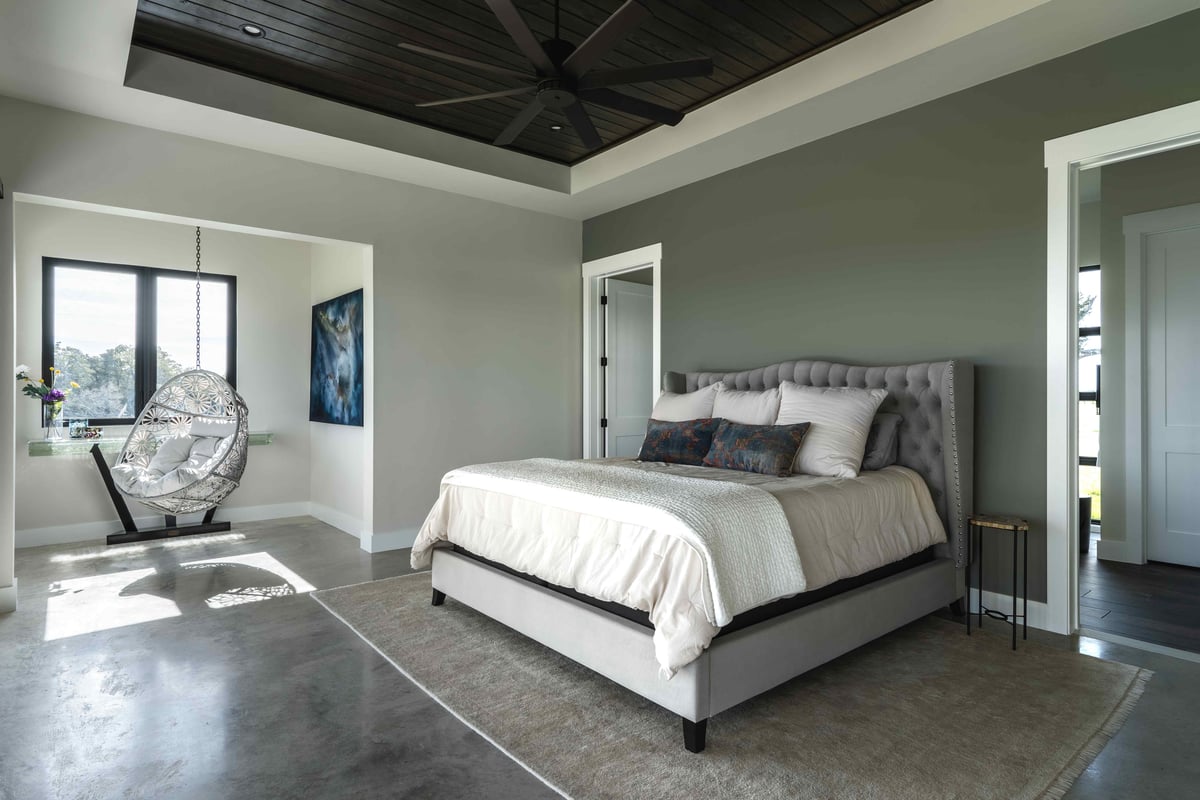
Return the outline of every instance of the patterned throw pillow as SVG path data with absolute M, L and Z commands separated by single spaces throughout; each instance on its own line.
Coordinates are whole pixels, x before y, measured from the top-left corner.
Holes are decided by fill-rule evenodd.
M 712 417 L 678 422 L 670 422 L 651 419 L 638 457 L 638 461 L 664 462 L 700 466 L 709 450 L 714 432 L 721 421 Z
M 782 476 L 790 475 L 795 457 L 810 427 L 810 423 L 806 422 L 784 425 L 754 425 L 734 423 L 723 419 L 712 437 L 711 447 L 701 463 L 705 466 Z

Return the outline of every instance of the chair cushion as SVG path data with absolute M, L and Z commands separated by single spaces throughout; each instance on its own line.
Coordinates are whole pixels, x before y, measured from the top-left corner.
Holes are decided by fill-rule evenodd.
M 160 477 L 176 469 L 188 461 L 193 447 L 193 439 L 189 436 L 179 436 L 162 440 L 159 444 L 156 452 L 147 466 L 146 471 L 155 477 Z
M 207 437 L 226 438 L 235 434 L 237 429 L 237 422 L 233 419 L 226 419 L 210 418 L 197 416 L 193 418 L 190 430 L 191 437 Z

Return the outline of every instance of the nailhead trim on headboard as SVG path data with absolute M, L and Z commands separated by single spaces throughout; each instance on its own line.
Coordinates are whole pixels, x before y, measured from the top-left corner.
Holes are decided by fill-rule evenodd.
M 946 378 L 948 386 L 947 392 L 950 399 L 949 408 L 949 414 L 951 433 L 951 445 L 954 476 L 954 501 L 956 529 L 961 532 L 964 527 L 964 516 L 962 498 L 962 489 L 958 445 L 957 417 L 954 386 L 955 362 L 950 360 L 947 364 Z M 955 564 L 956 568 L 963 568 L 966 564 L 966 546 L 965 537 L 960 533 L 956 538 L 956 547 Z

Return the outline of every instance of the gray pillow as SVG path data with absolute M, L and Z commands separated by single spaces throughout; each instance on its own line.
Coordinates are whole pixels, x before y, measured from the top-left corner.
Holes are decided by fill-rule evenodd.
M 876 414 L 870 428 L 861 469 L 864 471 L 879 470 L 896 463 L 898 455 L 899 428 L 903 418 L 898 414 L 885 412 Z

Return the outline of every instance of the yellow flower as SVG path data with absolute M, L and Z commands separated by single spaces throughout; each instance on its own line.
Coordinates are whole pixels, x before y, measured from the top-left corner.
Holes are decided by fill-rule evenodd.
M 39 378 L 39 383 L 41 384 L 45 384 L 45 380 L 43 378 Z
M 76 382 L 72 381 L 70 384 L 71 388 L 75 389 L 79 389 L 80 385 Z

